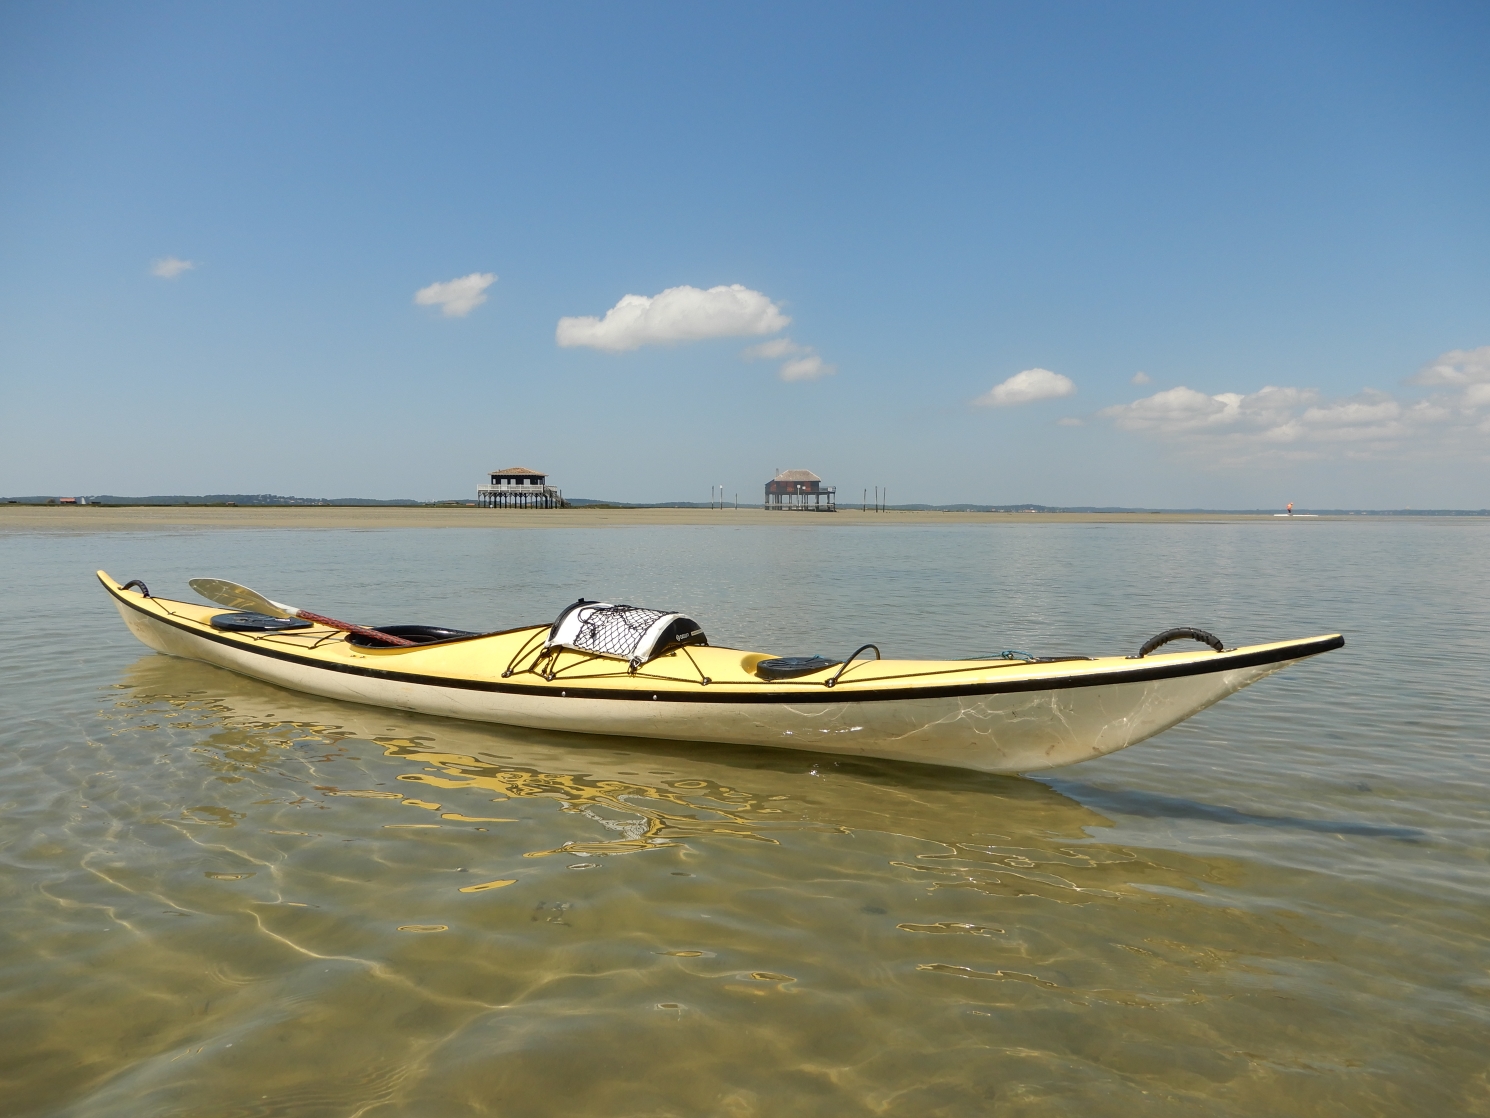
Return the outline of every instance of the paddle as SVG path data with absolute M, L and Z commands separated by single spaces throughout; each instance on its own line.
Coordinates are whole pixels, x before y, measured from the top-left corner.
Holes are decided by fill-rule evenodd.
M 244 586 L 224 580 L 211 578 L 193 578 L 188 581 L 193 590 L 207 599 L 236 610 L 251 611 L 277 617 L 296 617 L 332 628 L 356 634 L 395 646 L 413 646 L 415 642 L 361 626 L 341 621 L 271 600 Z

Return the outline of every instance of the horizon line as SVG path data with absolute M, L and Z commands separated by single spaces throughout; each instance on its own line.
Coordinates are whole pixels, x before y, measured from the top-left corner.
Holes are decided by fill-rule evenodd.
M 464 498 L 423 501 L 410 498 L 308 498 L 263 493 L 255 494 L 157 495 L 134 497 L 113 495 L 43 496 L 3 497 L 0 502 L 7 505 L 46 505 L 64 500 L 83 501 L 92 506 L 124 507 L 215 506 L 264 507 L 480 507 Z M 879 506 L 886 511 L 1112 514 L 1175 514 L 1290 515 L 1285 509 L 1270 507 L 1238 508 L 1165 508 L 1146 506 L 1059 506 L 1030 502 L 995 504 L 961 502 L 939 505 L 913 502 Z M 1490 516 L 1490 509 L 1434 508 L 1331 508 L 1294 506 L 1293 515 Z M 648 508 L 752 509 L 756 503 L 739 505 L 689 501 L 623 501 L 569 497 L 565 503 L 573 507 Z M 842 511 L 873 511 L 852 509 L 852 505 L 841 505 Z

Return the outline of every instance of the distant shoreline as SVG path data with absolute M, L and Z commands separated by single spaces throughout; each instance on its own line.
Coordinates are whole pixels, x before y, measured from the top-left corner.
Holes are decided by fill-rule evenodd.
M 121 508 L 310 509 L 340 508 L 426 510 L 435 509 L 456 510 L 475 509 L 474 502 L 462 500 L 417 501 L 412 499 L 308 498 L 264 494 L 157 495 L 134 497 L 105 494 L 73 497 L 28 496 L 0 498 L 0 508 L 16 505 L 39 507 L 67 504 Z M 954 513 L 997 514 L 1108 515 L 1251 516 L 1287 515 L 1285 508 L 1224 509 L 1099 506 L 1048 506 L 1030 502 L 993 505 L 965 502 L 937 505 L 917 502 L 885 505 L 884 512 L 949 514 Z M 1490 509 L 1417 508 L 1379 509 L 1301 508 L 1292 509 L 1295 516 L 1490 517 Z M 721 511 L 718 505 L 687 501 L 626 502 L 571 497 L 565 507 L 574 510 L 688 510 Z M 723 507 L 764 511 L 757 502 L 735 506 L 728 503 Z M 840 504 L 839 513 L 856 512 L 851 501 Z
M 0 505 L 0 532 L 68 531 L 77 532 L 218 529 L 355 529 L 462 528 L 517 529 L 667 526 L 750 527 L 892 527 L 964 525 L 1003 526 L 1017 524 L 1316 524 L 1344 521 L 1487 521 L 1486 514 L 1325 514 L 1290 518 L 1269 512 L 990 512 L 891 510 L 881 513 L 844 509 L 834 513 L 768 512 L 758 508 L 708 508 L 587 506 L 567 509 L 498 509 L 451 506 L 110 506 Z

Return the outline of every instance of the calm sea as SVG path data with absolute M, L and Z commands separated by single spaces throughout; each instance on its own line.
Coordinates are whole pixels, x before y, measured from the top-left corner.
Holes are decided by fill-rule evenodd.
M 4 631 L 0 643 L 0 1108 L 9 1116 L 525 1116 L 1332 1115 L 1490 1115 L 1490 521 L 1218 524 L 731 528 L 713 528 L 9 534 L 0 538 Z M 686 610 L 716 642 L 784 654 L 841 655 L 870 640 L 890 655 L 1125 653 L 1162 628 L 1198 624 L 1232 645 L 1343 630 L 1347 648 L 1294 667 L 1128 752 L 1030 779 L 742 748 L 576 737 L 460 724 L 303 697 L 151 652 L 132 639 L 90 573 L 99 567 L 180 598 L 193 575 L 223 576 L 308 607 L 372 624 L 427 622 L 480 630 L 548 619 L 578 595 Z

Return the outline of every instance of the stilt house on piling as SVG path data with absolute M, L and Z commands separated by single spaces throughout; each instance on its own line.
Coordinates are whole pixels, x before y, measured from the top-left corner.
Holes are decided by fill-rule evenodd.
M 521 466 L 492 471 L 489 476 L 490 484 L 478 487 L 477 506 L 495 508 L 564 508 L 561 490 L 549 485 L 545 474 Z
M 836 512 L 836 486 L 824 486 L 820 478 L 809 471 L 797 469 L 780 472 L 765 485 L 765 499 L 764 508 L 769 511 Z

